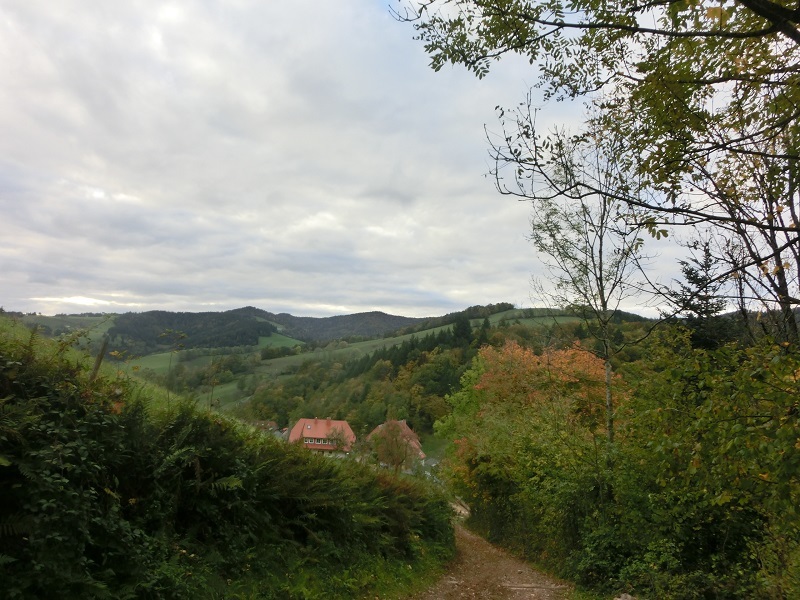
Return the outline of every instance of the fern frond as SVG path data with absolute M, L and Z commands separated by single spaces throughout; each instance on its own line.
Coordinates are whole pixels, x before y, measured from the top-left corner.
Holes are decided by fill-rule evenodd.
M 40 474 L 37 469 L 26 463 L 22 462 L 17 463 L 17 467 L 21 474 L 27 479 L 33 481 L 37 479 Z
M 16 561 L 17 559 L 11 556 L 3 554 L 0 554 L 0 567 L 7 565 Z
M 223 491 L 231 491 L 237 489 L 241 489 L 243 486 L 243 482 L 239 477 L 232 475 L 218 479 L 210 484 L 213 493 L 217 493 Z
M 8 518 L 0 522 L 0 537 L 7 537 L 18 536 L 30 533 L 33 528 L 33 521 L 32 517 L 23 515 L 13 515 Z

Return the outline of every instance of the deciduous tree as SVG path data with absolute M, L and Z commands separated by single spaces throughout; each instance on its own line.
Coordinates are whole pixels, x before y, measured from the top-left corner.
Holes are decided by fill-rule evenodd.
M 622 302 L 640 292 L 637 276 L 643 257 L 642 223 L 628 205 L 617 200 L 621 190 L 630 191 L 635 178 L 618 159 L 627 150 L 625 141 L 601 131 L 595 131 L 590 135 L 575 137 L 557 131 L 542 149 L 525 145 L 537 139 L 535 135 L 506 136 L 505 146 L 495 148 L 498 163 L 518 162 L 511 187 L 504 181 L 500 170 L 496 171 L 498 190 L 530 201 L 532 206 L 531 239 L 548 271 L 547 285 L 538 282 L 537 289 L 540 298 L 579 315 L 589 333 L 598 342 L 590 349 L 604 362 L 606 395 L 606 429 L 609 446 L 614 441 L 614 405 L 612 393 L 613 358 L 626 344 L 614 324 Z M 523 129 L 530 112 L 517 112 L 517 126 Z M 530 162 L 521 157 L 540 154 L 543 149 L 547 158 Z M 657 236 L 665 235 L 663 231 L 654 231 Z
M 522 0 L 431 0 L 397 15 L 413 22 L 436 70 L 448 63 L 463 64 L 481 78 L 487 74 L 492 61 L 511 53 L 522 54 L 538 67 L 546 98 L 587 95 L 591 107 L 586 132 L 604 131 L 625 141 L 626 147 L 617 159 L 624 171 L 636 176 L 615 191 L 617 201 L 636 209 L 639 221 L 654 233 L 672 225 L 708 228 L 722 241 L 717 259 L 728 263 L 720 278 L 735 275 L 743 285 L 731 288 L 773 315 L 778 335 L 791 342 L 799 340 L 793 310 L 800 302 L 799 284 L 800 146 L 800 11 L 788 1 L 741 0 L 723 3 L 619 0 L 580 0 L 541 2 Z M 560 139 L 537 130 L 534 116 L 518 120 L 517 136 L 505 138 L 507 153 L 500 153 L 498 166 L 523 178 L 549 161 L 549 150 Z M 576 189 L 567 180 L 559 193 L 572 198 L 595 194 L 600 190 L 585 182 Z

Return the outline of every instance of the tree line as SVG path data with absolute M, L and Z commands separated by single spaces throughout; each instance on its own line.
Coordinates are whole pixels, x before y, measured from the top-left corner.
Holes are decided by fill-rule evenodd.
M 141 313 L 126 313 L 117 316 L 108 331 L 111 347 L 120 350 L 126 350 L 134 354 L 145 354 L 179 348 L 213 348 L 243 346 L 258 346 L 259 337 L 265 337 L 277 332 L 277 327 L 271 323 L 231 311 L 225 312 L 204 312 L 198 313 L 158 311 L 148 311 Z

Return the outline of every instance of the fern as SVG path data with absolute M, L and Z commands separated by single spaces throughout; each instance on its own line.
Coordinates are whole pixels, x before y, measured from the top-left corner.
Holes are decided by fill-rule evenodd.
M 34 361 L 35 355 L 35 347 L 39 338 L 39 326 L 35 326 L 31 328 L 29 338 L 27 343 L 23 350 L 22 359 L 25 364 L 30 364 Z
M 0 567 L 10 564 L 17 561 L 17 559 L 11 556 L 6 555 L 4 554 L 0 554 Z
M 40 474 L 38 469 L 24 462 L 17 463 L 17 467 L 19 471 L 24 477 L 30 481 L 34 481 L 38 478 Z
M 14 396 L 8 396 L 4 398 L 0 398 L 0 441 L 14 441 L 20 443 L 24 440 L 24 430 L 30 425 L 36 422 L 40 416 L 30 413 L 30 404 L 18 402 Z M 3 465 L 0 455 L 0 466 L 8 466 L 8 464 Z
M 166 456 L 156 470 L 154 470 L 154 476 L 157 479 L 169 472 L 170 469 L 176 465 L 181 469 L 188 464 L 192 462 L 192 458 L 196 455 L 194 447 L 184 447 L 176 450 Z
M 224 491 L 230 491 L 243 488 L 243 482 L 239 477 L 232 475 L 218 479 L 210 484 L 212 492 L 215 494 Z
M 0 522 L 0 538 L 5 537 L 11 537 L 23 535 L 31 532 L 33 528 L 33 520 L 30 516 L 18 515 L 13 515 Z

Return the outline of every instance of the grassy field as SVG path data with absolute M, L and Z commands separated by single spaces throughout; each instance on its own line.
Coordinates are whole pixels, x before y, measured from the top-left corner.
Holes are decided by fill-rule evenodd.
M 85 332 L 85 336 L 90 340 L 100 339 L 114 323 L 114 319 L 115 315 L 95 316 L 59 315 L 55 316 L 33 315 L 25 315 L 21 320 L 25 325 L 29 326 L 38 325 L 44 327 L 52 333 L 59 331 L 74 333 Z
M 160 375 L 165 375 L 168 371 L 170 363 L 170 357 L 172 354 L 172 364 L 176 365 L 178 361 L 178 357 L 169 352 L 162 353 L 152 354 L 137 358 L 129 362 L 129 366 L 141 369 L 149 369 Z
M 518 322 L 524 325 L 534 327 L 551 325 L 556 322 L 560 323 L 577 321 L 580 317 L 564 315 L 553 315 L 549 309 L 538 308 L 540 309 L 513 309 L 494 314 L 489 317 L 490 325 L 497 327 L 501 321 L 505 321 L 510 324 Z M 471 321 L 473 326 L 480 326 L 483 319 L 475 319 Z
M 206 354 L 202 354 L 188 360 L 183 360 L 178 352 L 173 353 L 169 352 L 165 352 L 147 355 L 133 359 L 128 363 L 132 367 L 137 367 L 141 369 L 150 369 L 160 375 L 164 375 L 168 373 L 170 366 L 170 357 L 172 358 L 171 363 L 172 368 L 176 367 L 179 363 L 189 367 L 203 367 L 209 364 L 217 357 L 227 354 L 223 349 L 215 351 L 210 351 Z
M 259 337 L 259 341 L 258 348 L 271 347 L 294 347 L 299 345 L 303 345 L 303 342 L 279 333 L 273 333 L 272 335 Z
M 170 369 L 170 356 L 172 359 L 171 364 L 173 368 L 180 363 L 188 367 L 200 367 L 207 366 L 216 358 L 228 354 L 225 348 L 219 349 L 209 349 L 205 352 L 187 360 L 181 357 L 181 351 L 173 353 L 169 352 L 154 353 L 133 359 L 129 364 L 142 369 L 150 369 L 160 375 L 165 375 Z M 260 337 L 258 348 L 269 347 L 293 347 L 303 343 L 299 341 L 281 334 L 272 334 L 274 335 Z M 197 353 L 196 348 L 193 352 Z
M 262 361 L 256 372 L 261 375 L 266 375 L 274 377 L 289 373 L 295 370 L 308 360 L 332 360 L 343 362 L 361 358 L 382 348 L 386 348 L 401 344 L 413 337 L 421 338 L 431 333 L 435 334 L 444 329 L 449 329 L 452 325 L 448 325 L 416 333 L 387 338 L 383 338 L 354 343 L 332 342 L 329 346 L 306 353 Z

